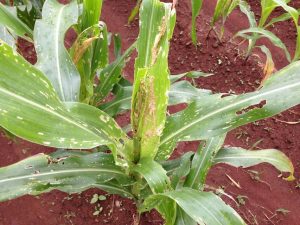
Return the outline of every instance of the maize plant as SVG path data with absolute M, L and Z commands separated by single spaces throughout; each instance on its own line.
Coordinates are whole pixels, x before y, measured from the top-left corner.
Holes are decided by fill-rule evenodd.
M 249 28 L 238 32 L 235 36 L 239 36 L 243 38 L 248 41 L 248 47 L 246 55 L 247 59 L 248 58 L 256 45 L 257 40 L 263 37 L 269 39 L 272 44 L 277 47 L 282 49 L 284 51 L 286 58 L 289 62 L 298 60 L 300 56 L 300 28 L 298 24 L 299 20 L 299 11 L 292 7 L 288 5 L 289 0 L 265 0 L 261 1 L 261 15 L 257 24 L 255 16 L 247 2 L 243 0 L 241 0 L 239 4 L 241 11 L 247 16 L 250 26 Z M 293 58 L 285 45 L 275 34 L 268 30 L 269 27 L 274 25 L 275 23 L 284 21 L 292 19 L 296 29 L 297 34 L 296 43 L 296 47 L 295 52 Z M 278 7 L 280 7 L 286 11 L 286 13 L 272 19 L 268 23 L 268 19 L 271 13 Z

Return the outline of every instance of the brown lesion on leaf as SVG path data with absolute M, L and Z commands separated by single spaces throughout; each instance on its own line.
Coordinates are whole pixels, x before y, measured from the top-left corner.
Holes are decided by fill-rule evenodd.
M 150 75 L 146 75 L 140 83 L 135 99 L 133 117 L 133 128 L 134 142 L 135 160 L 138 161 L 139 159 L 139 155 L 144 145 L 143 143 L 150 143 L 159 136 L 157 129 L 157 115 L 156 98 L 154 90 L 155 87 L 154 82 L 154 76 Z
M 137 92 L 136 97 L 136 103 L 135 101 L 133 116 L 134 114 L 133 123 L 133 128 L 134 134 L 136 134 L 140 132 L 145 126 L 149 125 L 148 122 L 152 123 L 152 126 L 155 126 L 156 122 L 155 117 L 156 119 L 156 97 L 154 91 L 154 76 L 146 75 L 144 79 L 140 82 L 139 89 Z
M 249 112 L 250 111 L 251 111 L 255 109 L 262 109 L 267 103 L 267 101 L 266 100 L 262 100 L 260 103 L 249 106 L 242 109 L 236 112 L 236 115 L 241 115 Z
M 133 107 L 133 127 L 133 132 L 135 136 L 138 130 L 138 126 L 140 118 L 141 119 L 140 117 L 142 113 L 143 109 L 142 109 L 144 104 L 143 103 L 145 100 L 147 93 L 145 92 L 147 92 L 145 88 L 145 80 L 141 80 L 138 91 L 137 92 L 134 99 L 135 99 Z
M 263 70 L 264 76 L 263 80 L 261 82 L 260 87 L 259 85 L 258 89 L 262 88 L 265 83 L 271 76 L 274 72 L 275 70 L 275 66 L 273 60 L 269 58 L 267 58 L 266 63 Z
M 85 53 L 95 40 L 100 39 L 98 38 L 103 38 L 103 33 L 102 35 L 103 28 L 101 25 L 100 23 L 97 28 L 94 28 L 87 32 L 87 30 L 83 37 L 81 36 L 78 37 L 74 44 L 74 50 L 73 61 L 75 65 L 78 64 L 79 61 Z
M 92 37 L 87 39 L 81 43 L 80 44 L 76 43 L 74 49 L 75 49 L 74 51 L 75 53 L 73 57 L 73 61 L 75 65 L 78 64 L 79 61 L 87 50 L 91 45 L 92 44 L 94 40 L 98 39 L 98 37 L 94 36 L 96 37 Z
M 159 54 L 160 49 L 160 45 L 164 36 L 165 36 L 167 29 L 167 21 L 165 15 L 162 19 L 162 24 L 159 29 L 159 33 L 156 35 L 154 43 L 152 50 L 152 60 L 151 65 L 154 65 L 156 61 Z
M 67 156 L 59 158 L 53 158 L 49 156 L 47 156 L 48 165 L 53 164 L 57 164 L 63 161 L 69 157 Z

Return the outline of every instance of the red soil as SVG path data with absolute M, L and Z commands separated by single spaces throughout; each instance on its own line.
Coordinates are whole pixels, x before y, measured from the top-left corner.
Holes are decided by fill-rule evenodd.
M 236 199 L 245 199 L 245 205 L 241 200 L 238 208 L 232 200 L 223 198 L 240 213 L 248 224 L 271 225 L 275 224 L 286 225 L 299 225 L 300 191 L 299 183 L 300 171 L 300 139 L 300 124 L 290 125 L 279 121 L 300 121 L 300 107 L 298 106 L 273 118 L 260 121 L 237 129 L 229 133 L 226 141 L 227 145 L 251 148 L 257 141 L 262 140 L 255 148 L 273 148 L 280 149 L 290 157 L 294 164 L 296 180 L 295 182 L 287 182 L 278 177 L 278 173 L 274 167 L 265 164 L 246 169 L 239 169 L 224 165 L 219 165 L 213 168 L 209 174 L 208 185 L 217 188 L 221 187 Z M 171 47 L 169 60 L 172 74 L 193 70 L 199 70 L 215 73 L 212 77 L 196 79 L 196 83 L 199 87 L 211 89 L 216 92 L 231 92 L 240 93 L 252 91 L 258 87 L 263 75 L 261 65 L 256 57 L 251 57 L 246 64 L 237 45 L 227 40 L 237 31 L 247 27 L 247 19 L 236 9 L 226 24 L 226 31 L 224 43 L 220 44 L 212 34 L 206 41 L 206 35 L 209 29 L 208 23 L 213 11 L 215 1 L 208 0 L 204 1 L 204 7 L 198 21 L 198 33 L 201 46 L 196 50 L 189 39 L 190 25 L 190 9 L 189 0 L 181 0 L 178 6 L 178 21 Z M 0 204 L 0 225 L 81 225 L 108 224 L 115 225 L 132 224 L 135 213 L 135 207 L 131 201 L 115 196 L 108 196 L 106 201 L 100 203 L 103 210 L 98 216 L 94 216 L 95 205 L 89 204 L 93 194 L 103 192 L 93 189 L 77 195 L 69 195 L 56 191 L 36 197 L 26 196 Z M 108 25 L 111 32 L 121 34 L 123 42 L 123 49 L 127 48 L 136 39 L 138 32 L 138 25 L 137 20 L 128 27 L 127 20 L 130 11 L 134 6 L 135 0 L 105 0 L 102 18 Z M 6 166 L 34 154 L 42 152 L 51 152 L 52 150 L 22 141 L 15 143 L 1 136 L 0 166 Z M 279 24 L 274 28 L 274 32 L 283 39 L 292 52 L 295 47 L 295 33 L 292 22 L 284 22 Z M 284 54 L 265 40 L 260 41 L 260 43 L 267 44 L 272 50 L 277 69 L 281 68 L 287 64 Z M 156 212 L 142 216 L 141 224 L 157 225 L 163 223 Z M 189 150 L 197 149 L 197 143 L 180 143 L 174 155 L 178 156 Z M 26 56 L 31 62 L 35 62 L 35 56 L 29 52 L 33 50 L 22 43 L 22 52 L 27 51 Z M 133 60 L 131 60 L 124 73 L 126 77 L 132 80 L 133 68 Z M 259 15 L 258 1 L 249 1 L 254 8 L 256 15 Z M 130 122 L 128 116 L 124 115 L 120 119 L 122 124 Z M 234 185 L 226 175 L 238 182 L 241 188 Z M 257 171 L 260 176 L 254 177 L 252 171 Z M 294 5 L 299 7 L 300 1 L 293 1 Z M 256 52 L 260 57 L 264 59 L 263 54 Z M 276 11 L 274 15 L 281 12 Z

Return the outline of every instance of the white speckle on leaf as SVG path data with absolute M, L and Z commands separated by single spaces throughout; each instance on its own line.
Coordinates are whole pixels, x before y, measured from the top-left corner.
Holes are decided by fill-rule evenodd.
M 99 117 L 101 121 L 106 122 L 108 122 L 108 118 L 106 116 L 102 115 L 99 116 L 101 117 Z

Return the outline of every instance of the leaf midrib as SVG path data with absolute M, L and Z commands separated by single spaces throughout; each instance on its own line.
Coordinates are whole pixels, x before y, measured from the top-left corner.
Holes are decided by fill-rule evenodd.
M 206 149 L 205 153 L 201 159 L 200 163 L 197 167 L 196 172 L 192 180 L 190 187 L 193 188 L 195 184 L 197 178 L 198 180 L 199 176 L 199 175 L 203 168 L 203 165 L 207 156 L 207 154 L 211 151 L 207 150 Z M 208 146 L 205 146 L 205 148 L 210 149 L 210 148 L 213 143 L 213 137 L 210 141 Z
M 251 97 L 241 100 L 241 101 L 230 104 L 220 109 L 214 111 L 205 115 L 206 116 L 201 117 L 193 122 L 189 123 L 189 124 L 184 126 L 176 131 L 172 133 L 161 141 L 160 146 L 167 142 L 172 138 L 176 136 L 190 127 L 191 127 L 200 122 L 206 119 L 233 107 L 247 102 L 252 100 L 258 98 L 272 94 L 277 92 L 283 90 L 299 86 L 300 82 L 292 84 L 291 84 L 280 88 L 262 93 L 258 95 L 255 95 Z
M 117 174 L 124 175 L 123 173 L 117 170 L 110 169 L 106 168 L 83 168 L 79 169 L 75 169 L 63 170 L 47 172 L 34 174 L 20 176 L 18 177 L 7 178 L 2 180 L 0 180 L 0 183 L 10 182 L 13 181 L 25 179 L 34 178 L 52 175 L 64 174 L 71 173 L 75 173 L 78 175 L 77 173 L 92 173 L 104 172 L 113 173 Z
M 92 131 L 83 126 L 75 121 L 71 120 L 68 118 L 44 106 L 32 101 L 21 96 L 4 89 L 0 87 L 0 92 L 1 92 L 14 98 L 27 103 L 40 109 L 56 116 L 71 124 L 72 124 L 90 133 L 97 137 L 98 140 L 99 136 L 97 135 Z
M 60 9 L 58 15 L 58 20 L 56 20 L 55 37 L 55 48 L 56 62 L 59 87 L 60 88 L 62 100 L 65 101 L 65 95 L 62 82 L 60 67 L 60 63 L 59 48 L 59 37 L 61 22 L 61 16 L 63 11 L 67 5 L 65 5 L 61 8 Z
M 119 100 L 114 102 L 107 107 L 102 109 L 105 111 L 106 111 L 111 108 L 120 103 L 125 102 L 131 99 L 132 98 L 131 96 L 129 97 L 123 98 Z M 195 93 L 193 93 L 186 91 L 187 92 L 181 91 L 174 91 L 170 90 L 169 93 L 169 94 L 173 93 L 177 93 L 186 94 L 196 97 L 197 97 L 199 96 Z M 200 92 L 199 94 L 201 94 Z
M 231 156 L 217 157 L 216 156 L 215 161 L 218 161 L 218 159 L 221 163 L 222 161 L 220 160 L 227 159 L 243 159 L 241 160 L 250 159 L 259 159 L 263 161 L 263 162 L 261 162 L 262 164 L 265 160 L 276 162 L 279 164 L 282 164 L 281 161 L 276 159 L 263 156 L 259 155 L 261 156 L 245 156 L 241 155 L 239 156 Z
M 111 78 L 112 74 L 114 74 L 115 70 L 119 68 L 120 65 L 122 65 L 123 61 L 126 57 L 125 53 L 124 55 L 123 55 L 116 60 L 113 64 L 113 68 L 112 69 L 109 73 L 105 75 L 105 79 L 103 83 L 101 83 L 101 88 L 99 92 L 103 92 L 101 91 L 108 85 L 106 85 Z
M 212 219 L 213 217 L 214 219 L 218 224 L 222 225 L 222 224 L 218 219 L 214 213 L 213 213 L 207 208 L 205 206 L 202 202 L 203 201 L 197 201 L 198 205 L 200 205 L 204 211 L 205 210 L 207 213 L 207 214 L 211 215 Z M 198 218 L 197 222 L 201 222 L 203 221 L 200 217 L 196 217 Z M 179 205 L 180 205 L 179 202 L 179 200 L 175 199 L 175 200 L 178 204 Z M 203 198 L 204 198 L 204 196 L 200 197 Z M 181 206 L 179 207 L 183 208 Z

